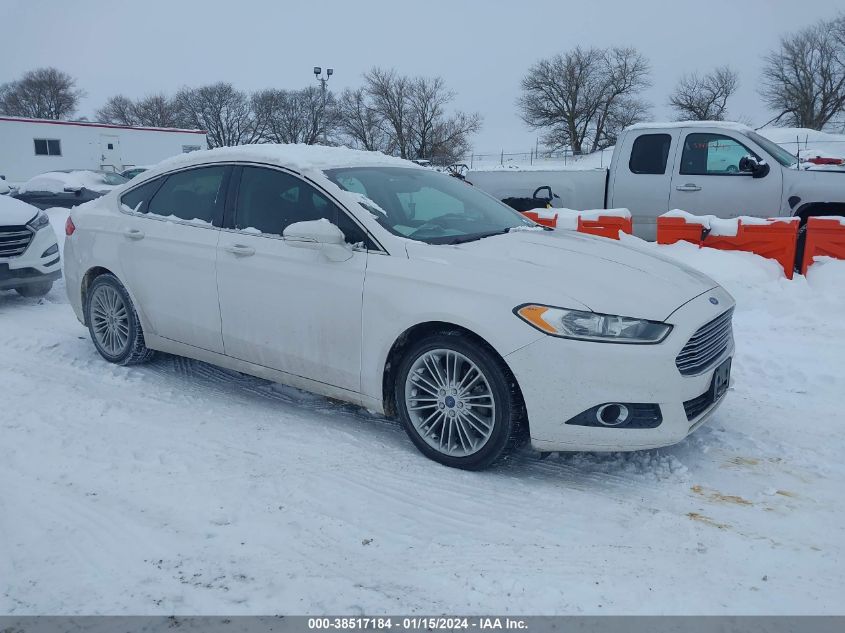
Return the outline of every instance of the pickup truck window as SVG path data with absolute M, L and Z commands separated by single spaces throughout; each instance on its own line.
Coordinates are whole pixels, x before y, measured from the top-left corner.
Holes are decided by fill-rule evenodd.
M 798 163 L 798 159 L 788 151 L 772 141 L 753 132 L 749 132 L 748 137 L 759 145 L 765 151 L 769 153 L 782 165 L 788 167 L 794 166 Z
M 667 134 L 645 134 L 636 138 L 633 144 L 629 164 L 630 172 L 637 174 L 665 174 L 671 142 L 671 136 Z
M 680 174 L 687 175 L 739 175 L 739 162 L 745 156 L 753 156 L 759 159 L 755 153 L 731 137 L 709 133 L 693 133 L 687 135 L 683 150 L 680 169 Z

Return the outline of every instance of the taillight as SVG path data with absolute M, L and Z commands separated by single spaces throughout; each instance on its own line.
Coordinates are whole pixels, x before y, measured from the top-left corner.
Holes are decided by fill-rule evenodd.
M 65 225 L 65 232 L 66 236 L 70 236 L 74 233 L 76 228 L 70 216 L 68 216 Z

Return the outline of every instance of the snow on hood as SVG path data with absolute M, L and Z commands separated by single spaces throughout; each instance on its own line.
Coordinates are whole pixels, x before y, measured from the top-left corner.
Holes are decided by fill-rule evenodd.
M 485 273 L 506 294 L 519 303 L 534 302 L 576 309 L 584 307 L 596 312 L 662 321 L 683 304 L 718 285 L 706 275 L 668 258 L 612 240 L 568 231 L 543 231 L 539 232 L 515 232 L 454 246 L 434 246 L 412 241 L 407 242 L 408 256 L 413 259 L 429 259 L 435 262 L 447 264 L 472 276 Z M 573 300 L 582 305 L 573 305 Z
M 35 176 L 20 186 L 19 193 L 38 192 L 61 193 L 68 189 L 87 189 L 99 192 L 107 192 L 120 185 L 110 185 L 104 182 L 102 175 L 92 171 L 74 171 L 70 172 L 49 172 Z
M 38 211 L 36 207 L 11 197 L 5 195 L 0 197 L 0 226 L 17 226 L 24 225 L 34 218 Z

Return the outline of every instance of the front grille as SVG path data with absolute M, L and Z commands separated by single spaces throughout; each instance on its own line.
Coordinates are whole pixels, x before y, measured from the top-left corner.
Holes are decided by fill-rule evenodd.
M 34 236 L 33 232 L 25 226 L 0 226 L 0 257 L 13 257 L 21 255 L 28 247 Z
M 707 370 L 725 351 L 729 346 L 732 340 L 732 318 L 733 308 L 700 328 L 689 340 L 676 358 L 676 365 L 682 375 L 697 375 Z

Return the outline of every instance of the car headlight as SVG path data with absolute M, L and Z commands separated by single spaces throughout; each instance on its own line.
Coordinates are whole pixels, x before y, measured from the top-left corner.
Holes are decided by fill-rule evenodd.
M 664 340 L 673 327 L 664 323 L 627 317 L 560 308 L 536 304 L 526 304 L 515 308 L 514 313 L 531 326 L 543 332 L 553 336 L 589 341 L 634 344 L 655 344 Z
M 44 228 L 50 224 L 48 216 L 43 211 L 39 211 L 37 215 L 28 224 L 31 228 L 37 231 Z

